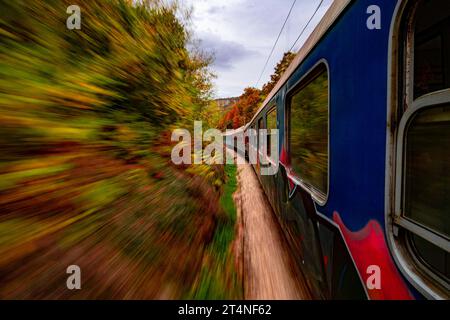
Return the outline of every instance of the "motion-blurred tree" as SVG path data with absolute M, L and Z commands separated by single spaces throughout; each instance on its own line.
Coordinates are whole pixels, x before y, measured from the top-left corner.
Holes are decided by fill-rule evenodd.
M 293 60 L 295 56 L 295 54 L 291 52 L 287 52 L 285 53 L 284 53 L 283 57 L 280 61 L 276 66 L 274 72 L 275 73 L 271 75 L 271 77 L 270 81 L 263 86 L 262 91 L 262 96 L 263 98 L 267 97 L 272 90 L 276 85 L 277 83 L 281 78 L 283 74 L 289 66 Z
M 99 0 L 81 1 L 81 30 L 70 30 L 66 28 L 67 10 L 72 0 L 17 0 L 0 2 L 0 276 L 2 280 L 0 298 L 95 298 L 112 299 L 187 298 L 195 296 L 207 286 L 214 287 L 221 298 L 234 298 L 239 296 L 232 271 L 232 263 L 221 262 L 214 251 L 207 252 L 206 247 L 222 223 L 231 223 L 220 203 L 221 189 L 226 179 L 223 168 L 218 166 L 199 166 L 195 168 L 175 167 L 170 160 L 170 132 L 173 127 L 184 126 L 209 105 L 211 93 L 210 57 L 189 48 L 190 37 L 187 25 L 181 20 L 178 6 L 159 0 Z M 65 288 L 65 268 L 75 261 L 84 272 L 83 291 L 71 292 Z M 212 269 L 215 278 L 205 278 Z

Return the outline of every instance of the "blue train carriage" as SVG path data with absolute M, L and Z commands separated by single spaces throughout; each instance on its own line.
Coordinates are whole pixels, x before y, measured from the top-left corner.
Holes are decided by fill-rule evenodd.
M 262 176 L 257 163 L 255 170 L 284 231 L 314 297 L 329 299 L 449 299 L 450 152 L 450 2 L 446 0 L 403 1 L 385 0 L 336 0 L 299 52 L 292 64 L 246 128 L 263 129 L 279 129 L 279 171 L 273 176 Z

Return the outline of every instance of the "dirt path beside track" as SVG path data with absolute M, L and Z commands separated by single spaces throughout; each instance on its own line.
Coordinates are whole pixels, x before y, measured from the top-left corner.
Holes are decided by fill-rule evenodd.
M 267 299 L 272 300 L 310 299 L 310 295 L 302 274 L 297 272 L 279 225 L 270 205 L 267 200 L 253 169 L 249 164 L 238 165 L 238 189 L 235 195 L 235 200 L 237 205 L 239 224 L 239 238 L 238 243 L 243 261 L 244 295 L 246 299 L 253 300 Z

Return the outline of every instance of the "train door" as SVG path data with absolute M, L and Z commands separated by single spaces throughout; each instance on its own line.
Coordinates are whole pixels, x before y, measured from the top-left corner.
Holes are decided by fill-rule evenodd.
M 262 143 L 261 140 L 260 131 L 264 129 L 265 129 L 264 115 L 261 115 L 257 123 L 257 154 L 256 169 L 256 173 L 262 185 L 263 185 L 261 178 L 261 164 L 260 157 L 262 156 L 261 147 Z
M 269 165 L 274 169 L 274 174 L 268 175 L 266 179 L 268 193 L 268 197 L 270 202 L 276 211 L 277 186 L 276 185 L 276 173 L 275 168 L 279 167 L 278 166 L 279 160 L 278 136 L 277 132 L 278 128 L 278 114 L 276 105 L 272 106 L 266 114 L 267 134 L 267 156 Z
M 293 248 L 299 255 L 300 263 L 305 271 L 308 284 L 316 298 L 326 298 L 328 290 L 319 238 L 316 208 L 316 204 L 325 204 L 328 194 L 328 180 L 329 164 L 328 159 L 329 143 L 328 123 L 329 95 L 328 70 L 325 63 L 318 63 L 304 78 L 300 83 L 288 91 L 286 102 L 286 145 L 288 152 L 288 164 L 286 170 L 289 188 L 289 197 L 283 209 L 284 225 Z
M 392 45 L 400 54 L 392 53 L 393 59 L 397 59 L 399 68 L 393 69 L 391 112 L 390 116 L 395 119 L 392 132 L 388 133 L 389 144 L 388 155 L 388 163 L 395 163 L 386 174 L 389 185 L 387 204 L 391 204 L 388 210 L 386 228 L 393 255 L 400 269 L 416 288 L 428 298 L 448 299 L 450 295 L 450 151 L 450 10 L 448 0 L 429 0 L 425 1 L 408 1 L 404 7 L 399 9 L 400 16 L 396 26 L 399 42 Z

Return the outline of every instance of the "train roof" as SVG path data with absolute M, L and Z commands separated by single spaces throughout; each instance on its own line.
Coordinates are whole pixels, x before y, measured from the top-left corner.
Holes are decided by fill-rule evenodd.
M 298 67 L 319 42 L 345 9 L 351 2 L 351 0 L 334 0 L 332 4 L 306 41 L 302 47 L 300 48 L 295 57 L 276 85 L 264 101 L 250 122 L 244 126 L 246 130 L 251 122 L 252 123 L 259 114 L 286 82 Z

